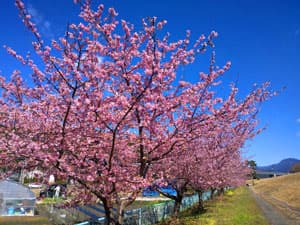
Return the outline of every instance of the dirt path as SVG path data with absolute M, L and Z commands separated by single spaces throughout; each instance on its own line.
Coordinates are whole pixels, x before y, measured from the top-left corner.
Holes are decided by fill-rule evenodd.
M 291 219 L 285 215 L 276 208 L 253 191 L 252 188 L 250 188 L 251 192 L 257 203 L 262 210 L 264 214 L 270 223 L 270 225 L 300 225 L 300 221 L 296 221 Z

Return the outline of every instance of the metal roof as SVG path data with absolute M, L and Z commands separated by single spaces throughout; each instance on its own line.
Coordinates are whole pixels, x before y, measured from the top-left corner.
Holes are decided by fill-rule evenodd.
M 19 183 L 9 180 L 4 180 L 0 181 L 0 196 L 4 199 L 19 199 L 21 200 L 26 199 L 31 200 L 35 200 L 36 198 L 34 194 L 30 189 Z

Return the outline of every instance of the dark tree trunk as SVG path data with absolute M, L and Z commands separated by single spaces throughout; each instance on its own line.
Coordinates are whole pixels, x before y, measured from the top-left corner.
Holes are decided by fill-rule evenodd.
M 178 217 L 180 210 L 181 203 L 183 198 L 183 194 L 182 193 L 178 193 L 177 191 L 177 195 L 175 199 L 174 209 L 173 213 L 174 217 Z
M 156 190 L 164 196 L 171 199 L 175 201 L 173 211 L 173 216 L 176 217 L 179 215 L 180 209 L 181 204 L 184 196 L 185 191 L 186 193 L 188 182 L 186 181 L 179 184 L 172 185 L 172 186 L 176 191 L 176 196 L 165 193 L 159 190 L 158 186 L 156 189 Z
M 220 194 L 223 195 L 224 193 L 224 188 L 223 186 L 220 190 Z
M 211 188 L 211 199 L 213 199 L 216 191 L 216 188 Z
M 198 204 L 198 210 L 199 212 L 203 212 L 204 210 L 204 206 L 202 197 L 203 193 L 203 190 L 197 190 L 198 198 L 199 199 Z
M 102 200 L 103 206 L 105 210 L 105 215 L 106 219 L 105 221 L 105 225 L 121 225 L 118 221 L 117 222 L 113 216 L 112 211 L 112 206 L 107 200 L 103 199 Z

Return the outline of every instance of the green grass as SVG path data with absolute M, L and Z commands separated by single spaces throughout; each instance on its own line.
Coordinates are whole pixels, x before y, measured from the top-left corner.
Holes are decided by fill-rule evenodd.
M 64 199 L 59 197 L 60 198 L 43 198 L 41 204 L 52 204 L 61 203 L 65 200 Z
M 5 217 L 0 217 L 0 224 L 3 225 L 49 225 L 51 224 L 46 217 L 36 216 L 9 216 Z
M 232 190 L 228 191 L 224 196 L 217 197 L 213 200 L 206 202 L 205 205 L 206 210 L 204 213 L 200 214 L 193 208 L 182 213 L 180 215 L 178 219 L 170 219 L 160 224 L 163 225 L 267 225 L 268 223 L 264 217 L 262 213 L 256 204 L 249 191 L 246 187 L 242 187 Z

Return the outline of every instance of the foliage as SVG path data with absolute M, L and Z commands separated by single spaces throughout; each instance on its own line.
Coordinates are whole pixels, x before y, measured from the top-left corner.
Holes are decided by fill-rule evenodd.
M 249 176 L 253 179 L 257 179 L 258 177 L 257 178 L 257 173 L 256 171 L 257 165 L 255 161 L 253 160 L 249 160 L 248 162 L 247 160 L 247 164 L 251 169 L 251 174 Z
M 121 224 L 125 207 L 133 202 L 142 189 L 154 182 L 163 183 L 171 183 L 177 191 L 175 213 L 178 211 L 183 194 L 189 185 L 199 191 L 209 188 L 222 188 L 229 185 L 237 185 L 243 182 L 248 171 L 244 161 L 241 157 L 241 149 L 245 141 L 252 138 L 261 131 L 257 126 L 256 116 L 261 103 L 270 97 L 267 83 L 257 86 L 243 99 L 238 99 L 238 88 L 232 85 L 228 97 L 220 98 L 215 91 L 223 75 L 230 67 L 231 63 L 227 62 L 223 67 L 216 66 L 214 52 L 207 72 L 200 72 L 197 81 L 192 83 L 179 77 L 177 72 L 180 67 L 191 64 L 203 53 L 214 47 L 213 39 L 217 37 L 217 32 L 213 31 L 206 37 L 202 35 L 192 43 L 190 30 L 186 32 L 186 36 L 181 40 L 173 41 L 168 33 L 163 33 L 166 20 L 159 21 L 154 17 L 143 20 L 141 30 L 136 30 L 133 25 L 124 20 L 118 20 L 116 11 L 112 8 L 105 11 L 103 5 L 99 5 L 97 9 L 93 9 L 89 0 L 80 2 L 82 21 L 78 24 L 69 24 L 65 36 L 48 44 L 42 38 L 21 0 L 15 0 L 25 27 L 36 37 L 33 46 L 36 55 L 42 60 L 38 65 L 30 55 L 23 57 L 10 47 L 6 47 L 8 53 L 32 70 L 31 81 L 23 77 L 20 71 L 14 71 L 10 79 L 0 78 L 1 95 L 0 100 L 0 167 L 6 169 L 5 177 L 19 169 L 29 171 L 37 168 L 43 172 L 46 179 L 51 173 L 61 180 L 72 180 L 74 184 L 70 193 L 68 205 L 73 205 L 101 201 L 104 206 L 108 223 Z M 113 203 L 118 206 L 118 222 L 112 215 Z
M 32 178 L 26 176 L 25 178 L 24 176 L 24 184 L 26 184 L 38 182 L 38 179 L 36 177 L 32 177 Z

